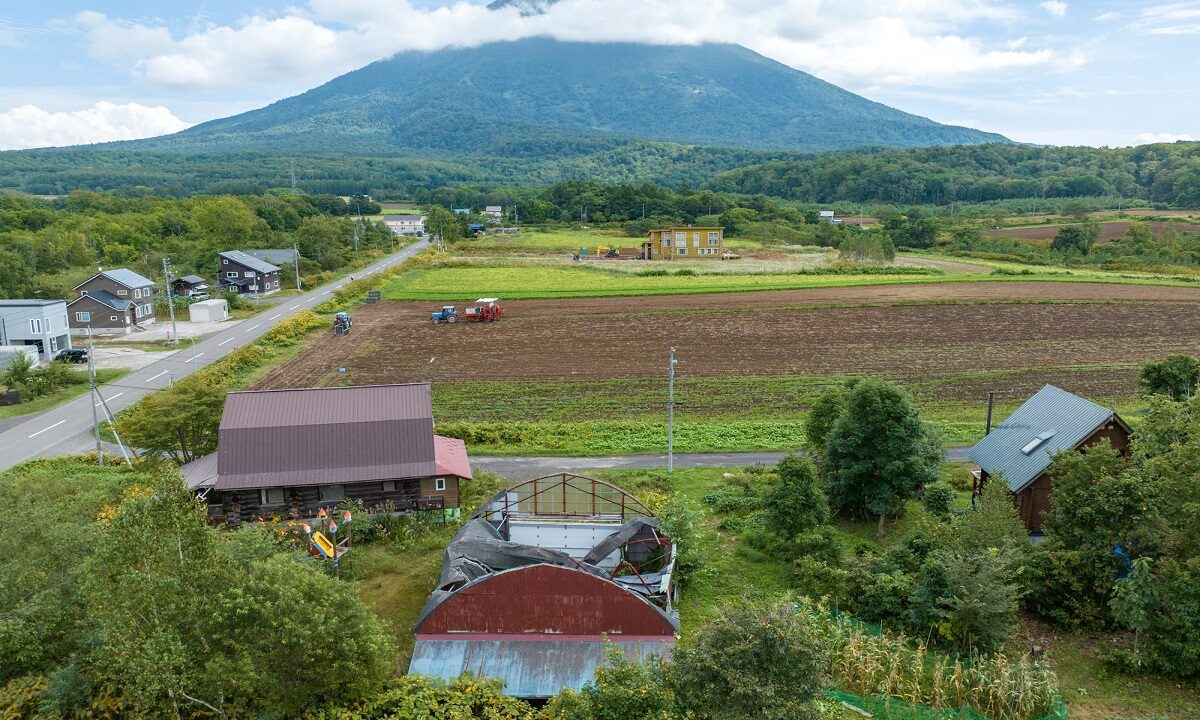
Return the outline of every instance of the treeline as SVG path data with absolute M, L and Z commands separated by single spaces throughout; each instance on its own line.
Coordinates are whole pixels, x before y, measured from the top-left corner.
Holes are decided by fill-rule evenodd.
M 707 185 L 714 190 L 741 194 L 761 194 L 807 202 L 867 202 L 940 205 L 956 202 L 970 203 L 1023 198 L 1111 197 L 1136 198 L 1156 204 L 1183 207 L 1200 207 L 1200 143 L 1176 143 L 1123 148 L 1053 147 L 996 144 L 903 150 L 876 150 L 836 153 L 746 167 L 718 175 Z
M 390 249 L 395 238 L 382 223 L 365 222 L 360 227 L 352 215 L 379 211 L 379 206 L 362 198 L 351 204 L 338 197 L 284 193 L 249 196 L 199 196 L 183 200 L 78 191 L 52 201 L 0 196 L 0 297 L 71 298 L 70 289 L 100 268 L 128 267 L 148 277 L 161 279 L 161 258 L 170 257 L 176 276 L 195 273 L 214 281 L 217 270 L 216 252 L 237 249 L 298 247 L 303 258 L 300 271 L 311 277 L 346 264 L 353 258 L 356 232 L 360 251 Z

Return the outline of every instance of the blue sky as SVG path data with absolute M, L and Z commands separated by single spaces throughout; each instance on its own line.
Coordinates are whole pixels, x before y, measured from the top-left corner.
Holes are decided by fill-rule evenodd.
M 426 50 L 534 35 L 548 35 L 570 40 L 661 42 L 734 42 L 880 102 L 938 120 L 999 132 L 1017 140 L 1050 144 L 1127 145 L 1155 140 L 1200 139 L 1200 0 L 1177 2 L 934 0 L 562 0 L 541 14 L 486 10 L 484 2 L 344 0 L 167 3 L 144 0 L 57 0 L 39 3 L 5 3 L 0 9 L 0 149 L 143 137 L 251 109 L 300 92 L 375 60 L 405 50 Z

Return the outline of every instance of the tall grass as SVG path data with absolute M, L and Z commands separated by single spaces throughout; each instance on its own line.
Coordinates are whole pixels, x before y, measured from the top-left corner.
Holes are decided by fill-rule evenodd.
M 864 696 L 888 696 L 910 704 L 938 708 L 966 708 L 995 720 L 1028 720 L 1058 715 L 1061 706 L 1055 674 L 1045 664 L 1027 657 L 1010 657 L 1002 654 L 955 659 L 931 650 L 924 642 L 897 635 L 874 632 L 872 628 L 847 617 L 833 615 L 820 605 L 805 609 L 827 653 L 828 671 L 838 689 Z

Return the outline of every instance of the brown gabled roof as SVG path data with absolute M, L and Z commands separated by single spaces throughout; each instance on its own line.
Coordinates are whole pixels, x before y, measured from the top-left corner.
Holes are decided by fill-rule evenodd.
M 240 392 L 228 394 L 220 426 L 217 490 L 344 483 L 431 476 L 437 474 L 430 385 L 424 384 Z

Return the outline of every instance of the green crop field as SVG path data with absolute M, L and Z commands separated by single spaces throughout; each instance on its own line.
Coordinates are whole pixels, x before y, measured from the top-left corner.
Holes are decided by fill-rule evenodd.
M 916 274 L 862 274 L 803 272 L 784 274 L 706 274 L 701 270 L 693 274 L 647 275 L 613 271 L 587 266 L 513 265 L 470 267 L 435 267 L 403 273 L 384 288 L 384 298 L 394 300 L 467 301 L 483 296 L 492 295 L 508 299 L 546 299 L 555 298 L 693 294 L 882 285 L 991 281 L 1047 281 L 1182 286 L 1195 286 L 1196 282 L 1176 277 L 1095 271 L 1071 271 L 1040 268 L 1003 269 L 1000 273 Z M 646 270 L 664 270 L 677 273 L 678 268 L 647 264 Z
M 541 230 L 522 230 L 516 235 L 492 234 L 475 239 L 455 243 L 452 249 L 455 254 L 496 254 L 526 252 L 565 254 L 579 253 L 581 249 L 587 248 L 587 255 L 595 254 L 597 247 L 638 247 L 642 238 L 630 237 L 620 232 L 591 230 L 565 229 Z

